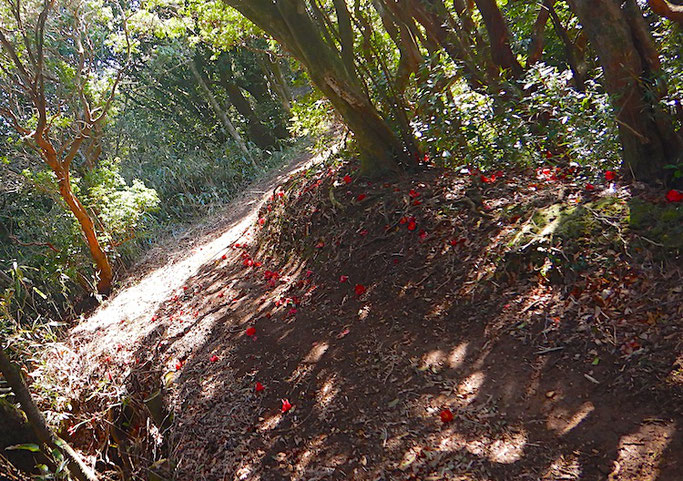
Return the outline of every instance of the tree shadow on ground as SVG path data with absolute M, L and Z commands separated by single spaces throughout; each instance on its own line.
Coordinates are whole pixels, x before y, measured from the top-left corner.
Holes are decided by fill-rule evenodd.
M 463 201 L 471 180 L 434 170 L 412 179 L 395 179 L 385 184 L 344 183 L 341 172 L 332 169 L 306 172 L 275 192 L 256 223 L 256 237 L 234 242 L 227 253 L 207 263 L 155 312 L 157 327 L 138 346 L 139 367 L 130 376 L 128 389 L 144 398 L 163 386 L 163 398 L 174 419 L 166 434 L 176 479 L 305 480 L 323 479 L 446 480 L 675 480 L 683 477 L 680 380 L 672 379 L 681 331 L 677 307 L 668 308 L 680 275 L 674 263 L 654 262 L 646 244 L 629 251 L 633 239 L 617 229 L 618 237 L 595 241 L 595 229 L 605 229 L 603 220 L 578 222 L 572 211 L 559 210 L 543 225 L 538 214 L 562 202 L 555 189 L 525 189 L 525 174 L 510 174 L 506 181 L 481 188 L 490 215 Z M 605 215 L 579 193 L 575 199 L 591 215 Z M 455 417 L 444 424 L 439 414 L 448 408 Z M 282 413 L 282 399 L 294 406 Z

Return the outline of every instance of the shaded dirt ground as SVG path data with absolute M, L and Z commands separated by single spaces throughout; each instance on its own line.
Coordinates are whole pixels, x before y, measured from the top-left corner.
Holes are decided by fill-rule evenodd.
M 565 480 L 674 481 L 683 479 L 683 412 L 682 295 L 679 251 L 632 222 L 636 206 L 661 204 L 656 194 L 607 185 L 587 191 L 577 172 L 509 172 L 491 177 L 426 168 L 418 174 L 378 184 L 358 181 L 353 164 L 336 161 L 307 168 L 298 165 L 262 183 L 233 204 L 227 223 L 183 259 L 148 274 L 126 288 L 74 330 L 67 344 L 55 346 L 50 363 L 70 385 L 68 395 L 74 407 L 65 435 L 85 451 L 105 453 L 92 462 L 112 476 L 186 480 Z M 454 419 L 441 420 L 447 409 Z

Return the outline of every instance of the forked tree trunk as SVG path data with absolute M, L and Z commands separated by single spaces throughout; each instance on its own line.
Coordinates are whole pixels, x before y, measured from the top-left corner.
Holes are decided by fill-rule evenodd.
M 653 183 L 667 179 L 664 167 L 668 164 L 675 164 L 681 154 L 681 139 L 675 134 L 671 120 L 656 108 L 657 97 L 662 93 L 646 89 L 658 64 L 653 55 L 653 46 L 646 27 L 639 23 L 643 20 L 638 8 L 631 0 L 569 0 L 599 58 L 604 74 L 606 90 L 610 93 L 618 124 L 624 163 L 624 174 L 637 180 Z M 634 17 L 634 9 L 638 10 L 639 19 Z
M 233 7 L 275 38 L 305 66 L 309 73 L 312 81 L 327 97 L 353 133 L 361 154 L 361 170 L 364 175 L 375 176 L 391 171 L 399 171 L 399 162 L 407 157 L 403 144 L 382 117 L 364 91 L 360 80 L 354 73 L 350 72 L 336 47 L 325 42 L 321 28 L 309 14 L 303 2 L 298 0 L 223 0 L 229 5 Z

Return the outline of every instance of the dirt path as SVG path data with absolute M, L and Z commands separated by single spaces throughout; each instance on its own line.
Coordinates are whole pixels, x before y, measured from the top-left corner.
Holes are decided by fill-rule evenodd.
M 87 389 L 86 384 L 102 370 L 102 364 L 92 360 L 105 359 L 107 363 L 125 367 L 135 365 L 135 353 L 141 342 L 157 327 L 152 320 L 163 302 L 182 292 L 182 288 L 202 266 L 214 262 L 227 252 L 230 246 L 240 239 L 249 239 L 248 229 L 255 224 L 258 211 L 271 194 L 273 189 L 298 171 L 320 162 L 327 153 L 315 155 L 304 152 L 287 165 L 275 170 L 251 185 L 236 198 L 205 222 L 191 227 L 179 236 L 163 239 L 135 266 L 131 268 L 122 286 L 107 300 L 90 315 L 72 329 L 68 337 L 68 342 L 55 344 L 47 361 L 55 371 L 49 374 L 60 380 L 53 386 L 57 390 Z M 129 375 L 130 369 L 109 370 L 108 374 L 124 379 Z
M 505 261 L 511 239 L 531 213 L 557 205 L 557 184 L 528 188 L 529 173 L 512 173 L 483 192 L 492 216 L 483 216 L 462 201 L 471 179 L 436 169 L 382 184 L 357 181 L 352 165 L 327 166 L 285 183 L 286 192 L 272 196 L 272 189 L 313 160 L 303 159 L 257 184 L 232 204 L 218 226 L 187 237 L 164 264 L 140 276 L 73 331 L 68 343 L 57 348 L 51 364 L 65 398 L 85 400 L 75 413 L 70 434 L 75 444 L 100 454 L 109 437 L 108 422 L 125 432 L 129 457 L 158 461 L 153 470 L 163 478 L 179 480 L 282 481 L 346 480 L 369 481 L 678 481 L 683 479 L 681 311 L 680 266 L 674 257 L 652 261 L 663 252 L 618 229 L 620 243 L 594 241 L 608 237 L 602 224 L 584 224 L 595 231 L 570 232 L 571 245 L 556 244 L 568 258 L 556 280 L 537 275 L 541 267 L 533 257 Z M 565 182 L 574 204 L 627 206 L 631 199 L 597 199 L 569 181 Z M 172 418 L 152 422 L 146 414 L 157 394 Z M 583 267 L 568 260 L 588 250 Z M 136 410 L 119 409 L 121 398 Z M 100 459 L 100 472 L 112 468 Z

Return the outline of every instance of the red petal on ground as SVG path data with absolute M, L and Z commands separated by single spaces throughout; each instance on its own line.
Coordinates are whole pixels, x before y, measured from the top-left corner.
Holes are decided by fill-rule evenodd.
M 245 330 L 247 336 L 252 337 L 256 334 L 256 330 L 254 327 L 250 327 Z
M 286 399 L 282 399 L 281 401 L 282 403 L 282 407 L 281 409 L 282 413 L 285 413 L 291 409 L 292 407 L 291 403 Z
M 264 390 L 265 388 L 260 382 L 256 382 L 255 386 L 255 390 L 256 392 L 260 392 Z
M 451 410 L 446 408 L 441 411 L 440 414 L 441 421 L 444 423 L 448 423 L 454 420 L 454 416 Z
M 366 289 L 364 285 L 360 284 L 356 284 L 354 290 L 356 295 L 359 296 L 365 293 L 366 291 Z
M 211 363 L 214 363 L 218 361 L 219 360 L 218 356 L 214 354 L 214 355 L 211 356 L 209 360 L 210 360 Z

